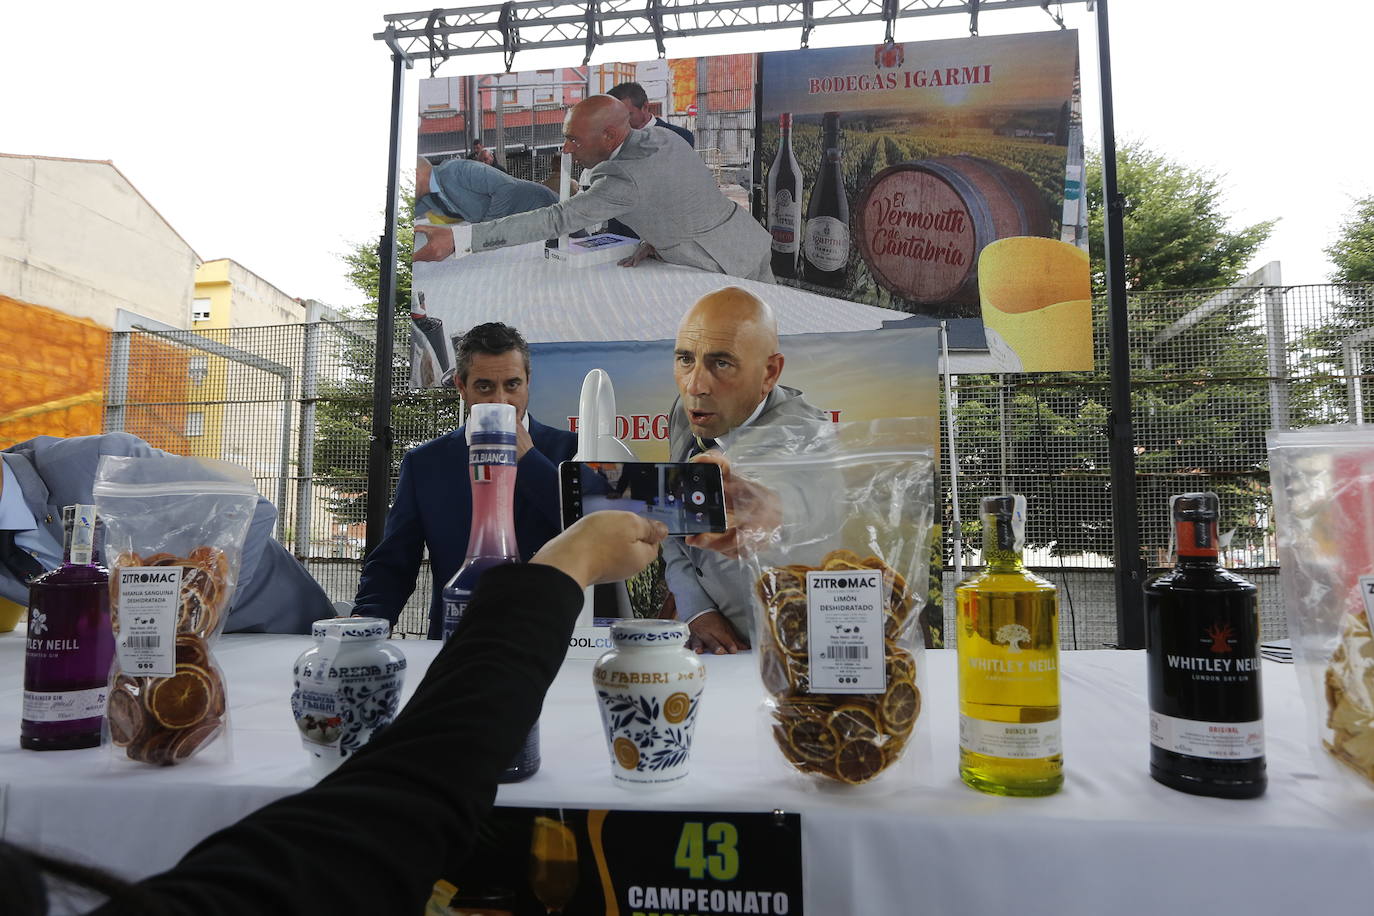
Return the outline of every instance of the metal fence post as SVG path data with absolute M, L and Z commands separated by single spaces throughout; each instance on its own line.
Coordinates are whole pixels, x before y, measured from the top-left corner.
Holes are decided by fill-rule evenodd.
M 1264 301 L 1265 305 L 1268 377 L 1271 427 L 1275 429 L 1287 429 L 1290 425 L 1290 394 L 1288 380 L 1285 302 L 1285 291 L 1281 285 L 1280 262 L 1274 261 L 1265 265 L 1261 270 Z
M 311 299 L 308 304 L 302 362 L 301 410 L 298 437 L 299 468 L 297 477 L 295 552 L 299 558 L 310 556 L 314 467 L 313 461 L 316 421 L 317 386 L 320 335 L 322 330 L 321 315 L 322 304 Z

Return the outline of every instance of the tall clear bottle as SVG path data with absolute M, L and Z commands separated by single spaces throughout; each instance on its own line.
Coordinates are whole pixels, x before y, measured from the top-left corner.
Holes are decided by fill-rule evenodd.
M 1063 767 L 1060 710 L 1057 590 L 1051 583 L 1027 571 L 1023 565 L 1026 501 L 1020 494 L 983 498 L 980 509 L 984 532 L 985 567 L 956 588 L 960 719 L 960 777 L 970 786 L 990 794 L 1024 796 L 1050 795 L 1063 785 Z
M 1177 558 L 1175 568 L 1144 585 L 1151 734 L 1150 772 L 1156 782 L 1193 794 L 1233 798 L 1258 797 L 1267 786 L 1261 692 L 1260 625 L 1256 586 L 1218 565 L 1219 500 L 1214 493 L 1190 493 L 1172 497 L 1170 512 Z
M 517 472 L 516 409 L 510 404 L 473 404 L 466 426 L 468 439 L 471 494 L 471 522 L 466 559 L 442 591 L 443 615 L 441 634 L 430 633 L 431 638 L 440 635 L 447 641 L 457 628 L 482 574 L 491 567 L 520 562 L 514 522 L 514 492 Z M 538 725 L 536 721 L 520 751 L 501 777 L 502 783 L 519 781 L 534 775 L 540 765 Z
M 778 149 L 768 174 L 768 225 L 772 238 L 772 273 L 779 278 L 796 278 L 800 246 L 801 222 L 802 174 L 793 149 L 792 136 L 792 114 L 784 111 L 779 118 L 780 135 Z
M 109 614 L 108 572 L 93 559 L 95 506 L 79 505 L 64 508 L 64 565 L 31 581 L 24 677 L 24 694 L 20 742 L 23 749 L 58 750 L 99 746 L 107 698 L 107 683 L 115 646 Z
M 839 112 L 826 112 L 823 124 L 822 155 L 815 184 L 808 201 L 803 246 L 803 277 L 807 282 L 828 287 L 841 288 L 845 287 L 850 246 L 849 207 L 844 185 L 839 138 Z

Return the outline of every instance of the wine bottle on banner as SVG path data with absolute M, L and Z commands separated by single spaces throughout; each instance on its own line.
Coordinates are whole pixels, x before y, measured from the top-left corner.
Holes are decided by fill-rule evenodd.
M 516 408 L 509 404 L 478 403 L 472 406 L 466 427 L 469 449 L 469 477 L 471 489 L 471 525 L 465 561 L 442 590 L 443 617 L 442 636 L 445 641 L 454 634 L 483 573 L 492 567 L 520 562 L 514 522 L 514 493 L 517 470 Z M 501 777 L 500 782 L 514 782 L 528 778 L 538 771 L 540 763 L 538 722 L 535 723 L 521 749 Z
M 1266 771 L 1260 678 L 1259 617 L 1256 585 L 1218 565 L 1219 500 L 1214 493 L 1190 493 L 1172 497 L 1170 511 L 1176 555 L 1176 567 L 1144 585 L 1151 737 L 1150 772 L 1155 781 L 1186 793 L 1231 798 L 1254 798 L 1266 791 Z
M 107 702 L 107 682 L 114 652 L 114 640 L 109 611 L 108 572 L 93 559 L 95 507 L 91 505 L 66 506 L 63 514 L 65 531 L 63 565 L 31 581 L 20 744 L 25 749 L 52 750 L 98 747 Z
M 966 784 L 990 794 L 1020 796 L 1048 795 L 1058 790 L 1063 782 L 1058 651 L 1057 588 L 1023 567 L 1026 501 L 1023 495 L 985 497 L 981 504 L 985 568 L 956 588 L 959 686 L 960 776 Z
M 768 225 L 772 238 L 772 272 L 776 278 L 796 278 L 801 234 L 801 212 L 802 180 L 800 168 L 795 156 L 792 141 L 792 114 L 784 111 L 780 116 L 780 136 L 778 149 L 768 175 Z
M 850 247 L 849 206 L 843 180 L 839 139 L 839 113 L 829 112 L 824 115 L 822 155 L 816 181 L 807 205 L 803 247 L 803 279 L 813 284 L 836 288 L 845 288 Z

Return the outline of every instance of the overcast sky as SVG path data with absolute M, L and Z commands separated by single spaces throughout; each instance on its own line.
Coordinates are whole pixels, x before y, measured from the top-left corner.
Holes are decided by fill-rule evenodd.
M 385 192 L 390 65 L 385 46 L 371 37 L 383 28 L 382 14 L 411 10 L 414 5 L 356 0 L 237 0 L 231 3 L 77 0 L 57 5 L 15 1 L 0 10 L 0 152 L 112 160 L 204 259 L 231 257 L 293 296 L 353 307 L 363 298 L 347 284 L 339 256 L 351 243 L 378 237 Z M 1325 283 L 1332 268 L 1325 254 L 1354 198 L 1374 193 L 1373 130 L 1368 115 L 1374 4 L 1332 0 L 1110 0 L 1111 44 L 1118 141 L 1137 139 L 1179 161 L 1225 175 L 1226 208 L 1238 226 L 1281 216 L 1279 225 L 1252 267 L 1278 259 L 1286 283 Z M 1065 20 L 1080 31 L 1088 143 L 1100 144 L 1094 19 L 1083 3 L 1065 3 Z M 668 41 L 669 57 L 798 47 L 798 29 L 741 38 Z M 900 21 L 896 37 L 904 42 L 967 35 L 967 17 L 946 15 Z M 1033 10 L 981 14 L 981 34 L 1004 34 L 1055 27 L 1044 12 Z M 812 34 L 812 47 L 880 42 L 881 23 L 859 27 L 819 26 Z M 416 82 L 429 68 L 422 60 L 407 76 L 404 162 L 413 162 Z M 501 70 L 500 54 L 452 59 L 438 71 L 442 77 Z M 580 64 L 580 50 L 518 54 L 515 69 Z M 652 58 L 651 42 L 600 47 L 594 62 Z

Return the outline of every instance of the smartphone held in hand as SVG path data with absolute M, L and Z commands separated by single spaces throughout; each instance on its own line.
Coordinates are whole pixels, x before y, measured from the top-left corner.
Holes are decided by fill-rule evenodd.
M 634 462 L 590 462 L 568 461 L 560 465 L 561 520 L 565 528 L 584 516 L 597 511 L 610 510 L 628 511 L 665 524 L 671 537 L 724 531 L 726 527 L 725 503 L 720 468 L 712 463 Z

